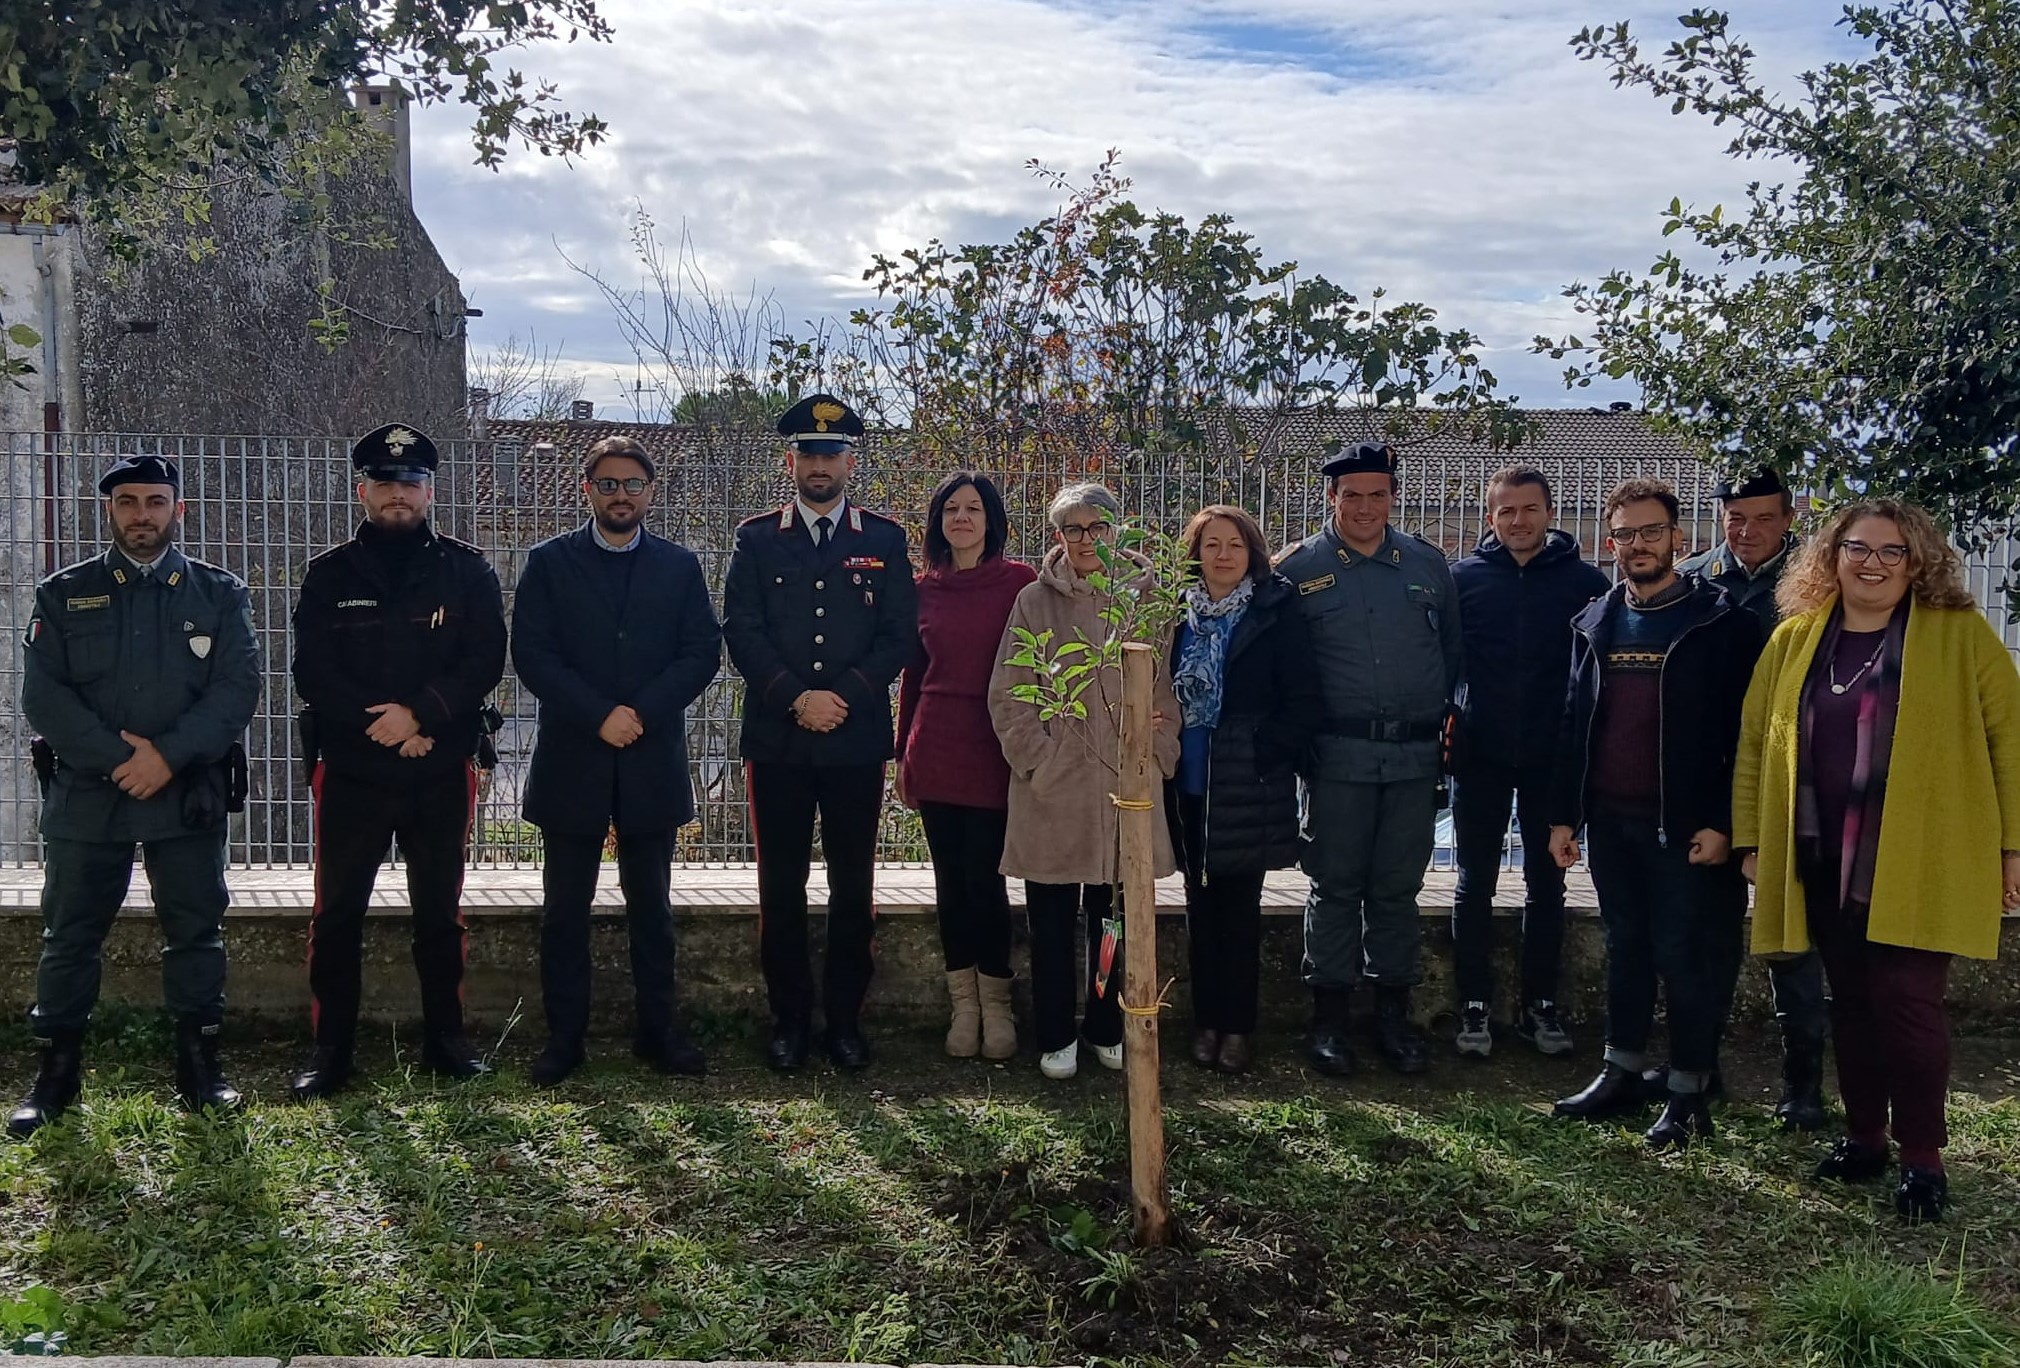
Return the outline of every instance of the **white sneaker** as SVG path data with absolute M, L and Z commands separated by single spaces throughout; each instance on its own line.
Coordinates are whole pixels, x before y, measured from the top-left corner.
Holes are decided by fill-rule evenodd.
M 1100 1064 L 1110 1070 L 1119 1071 L 1124 1067 L 1123 1058 L 1123 1044 L 1119 1042 L 1113 1045 L 1092 1047 Z
M 1486 1002 L 1468 1001 L 1462 1011 L 1460 1029 L 1456 1037 L 1457 1052 L 1462 1056 L 1469 1055 L 1485 1058 L 1491 1054 L 1493 1039 Z
M 1042 1075 L 1049 1079 L 1060 1080 L 1073 1078 L 1077 1072 L 1077 1040 L 1060 1049 L 1043 1053 L 1039 1062 Z

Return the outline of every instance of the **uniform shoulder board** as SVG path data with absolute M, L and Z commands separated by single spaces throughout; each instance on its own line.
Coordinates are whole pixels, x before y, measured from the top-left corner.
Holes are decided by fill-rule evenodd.
M 309 568 L 313 568 L 320 563 L 338 557 L 354 543 L 347 541 L 332 546 L 311 556 L 308 562 Z
M 778 518 L 780 509 L 772 509 L 754 514 L 740 521 L 737 525 L 739 529 L 750 527 L 768 520 Z
M 90 577 L 95 568 L 102 570 L 104 563 L 101 558 L 94 557 L 61 568 L 47 576 L 40 582 L 42 587 L 50 587 L 73 584 Z
M 482 559 L 484 553 L 477 546 L 454 537 L 438 533 L 437 540 L 445 547 L 455 551 Z
M 852 504 L 850 508 L 858 510 L 866 520 L 878 522 L 902 529 L 902 524 L 894 517 L 887 513 L 865 507 L 861 507 Z
M 193 577 L 206 577 L 221 581 L 235 588 L 245 587 L 243 580 L 234 573 L 219 565 L 192 557 L 186 557 Z

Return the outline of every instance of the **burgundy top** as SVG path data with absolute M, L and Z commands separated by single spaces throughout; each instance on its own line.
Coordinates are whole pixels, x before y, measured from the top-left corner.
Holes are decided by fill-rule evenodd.
M 1834 872 L 1840 860 L 1857 759 L 1859 709 L 1873 677 L 1872 668 L 1862 670 L 1878 649 L 1887 629 L 1865 632 L 1840 631 L 1834 660 L 1815 662 L 1810 702 L 1812 711 L 1811 760 L 1824 858 Z M 1833 693 L 1829 681 L 1850 685 L 1843 694 Z
M 1030 566 L 998 556 L 966 571 L 937 566 L 918 579 L 918 651 L 902 677 L 897 726 L 899 773 L 911 802 L 925 801 L 988 809 L 1006 809 L 1009 772 L 987 706 L 988 689 L 1002 635 L 1018 592 L 1037 577 Z

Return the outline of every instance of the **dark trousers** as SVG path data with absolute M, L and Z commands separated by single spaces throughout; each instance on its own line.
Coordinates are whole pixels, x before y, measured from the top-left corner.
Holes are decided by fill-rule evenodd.
M 987 976 L 1002 978 L 1011 975 L 1012 922 L 1005 878 L 1000 871 L 1008 811 L 921 801 L 919 812 L 933 862 L 939 928 L 946 969 L 950 972 L 972 968 Z
M 1452 781 L 1452 810 L 1458 875 L 1452 924 L 1458 1002 L 1493 1002 L 1494 901 L 1512 804 L 1521 836 L 1525 893 L 1520 979 L 1522 1004 L 1557 999 L 1565 926 L 1565 874 L 1550 855 L 1547 804 L 1550 771 L 1546 766 L 1524 769 L 1475 765 Z
M 1435 777 L 1379 783 L 1341 782 L 1322 778 L 1301 786 L 1303 853 L 1300 864 L 1312 881 L 1305 914 L 1304 981 L 1314 989 L 1353 989 L 1363 977 L 1382 987 L 1411 987 L 1421 980 L 1419 958 L 1422 936 L 1419 898 L 1434 845 L 1438 801 Z
M 605 843 L 601 836 L 543 831 L 541 970 L 544 1009 L 550 1035 L 579 1042 L 587 1034 L 591 996 L 591 911 Z M 674 832 L 619 833 L 617 843 L 619 883 L 624 895 L 638 1036 L 655 1042 L 673 1026 L 676 1000 L 676 941 L 670 897 L 670 867 L 674 849 Z
M 1043 884 L 1026 881 L 1026 897 L 1031 936 L 1031 983 L 1039 1051 L 1050 1052 L 1064 1048 L 1076 1040 L 1075 1013 L 1084 989 L 1085 1011 L 1078 1033 L 1092 1045 L 1109 1046 L 1121 1043 L 1123 1031 L 1119 997 L 1123 983 L 1123 950 L 1119 935 L 1104 992 L 1095 992 L 1104 920 L 1112 914 L 1113 891 L 1110 885 Z M 1074 931 L 1084 909 L 1086 970 L 1079 973 L 1079 943 Z
M 773 1014 L 781 1022 L 804 1024 L 811 1020 L 816 995 L 809 957 L 807 885 L 815 820 L 818 815 L 829 890 L 823 998 L 829 1030 L 857 1030 L 862 1002 L 873 972 L 874 864 L 885 764 L 826 766 L 747 762 L 746 771 L 758 867 L 762 964 Z
M 1261 915 L 1262 872 L 1210 875 L 1203 869 L 1205 797 L 1179 792 L 1176 802 L 1184 839 L 1184 875 L 1194 1027 L 1232 1034 L 1253 1034 L 1257 1027 Z
M 463 1029 L 462 985 L 467 938 L 460 904 L 476 790 L 476 771 L 468 763 L 447 774 L 396 787 L 358 780 L 317 767 L 312 785 L 316 850 L 315 895 L 308 946 L 313 1029 L 318 1046 L 347 1053 L 353 1048 L 361 993 L 361 961 L 364 922 L 381 864 L 394 841 L 405 864 L 412 919 L 412 953 L 420 984 L 424 1021 L 430 1036 L 460 1035 Z
M 1745 886 L 1734 864 L 1703 866 L 1689 864 L 1687 844 L 1660 842 L 1655 820 L 1596 814 L 1588 822 L 1588 858 L 1607 941 L 1607 1048 L 1610 1055 L 1641 1056 L 1648 1048 L 1659 986 L 1666 989 L 1672 1069 L 1702 1075 L 1715 1070 L 1725 1005 L 1731 1001 L 1732 943 L 1742 930 L 1746 905 Z
M 1804 872 L 1805 889 L 1818 890 L 1806 899 L 1811 936 L 1822 957 L 1831 987 L 1830 1017 L 1839 1084 L 1850 1135 L 1864 1145 L 1882 1146 L 1890 1130 L 1906 1166 L 1941 1168 L 1940 1150 L 1947 1144 L 1946 1101 L 1951 1062 L 1951 1041 L 1944 997 L 1951 955 L 1868 941 L 1865 916 L 1843 914 L 1836 904 L 1837 872 L 1823 870 L 1816 879 Z
M 37 1034 L 85 1029 L 100 992 L 102 946 L 128 890 L 134 859 L 134 842 L 101 842 L 48 838 L 41 903 L 44 927 L 31 1022 Z M 174 1014 L 214 1024 L 222 1019 L 226 966 L 221 924 L 229 901 L 225 882 L 226 834 L 221 830 L 140 843 L 142 856 L 163 938 L 162 970 L 164 1002 Z

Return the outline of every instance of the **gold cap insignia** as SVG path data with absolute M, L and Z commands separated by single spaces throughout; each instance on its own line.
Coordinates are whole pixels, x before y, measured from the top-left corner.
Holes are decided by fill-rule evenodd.
M 824 401 L 812 405 L 811 414 L 815 421 L 816 431 L 825 432 L 831 423 L 839 421 L 844 415 L 845 409 L 838 403 Z
M 416 434 L 404 428 L 396 428 L 387 434 L 384 440 L 387 447 L 397 454 L 403 452 L 405 448 L 415 443 L 417 439 Z

